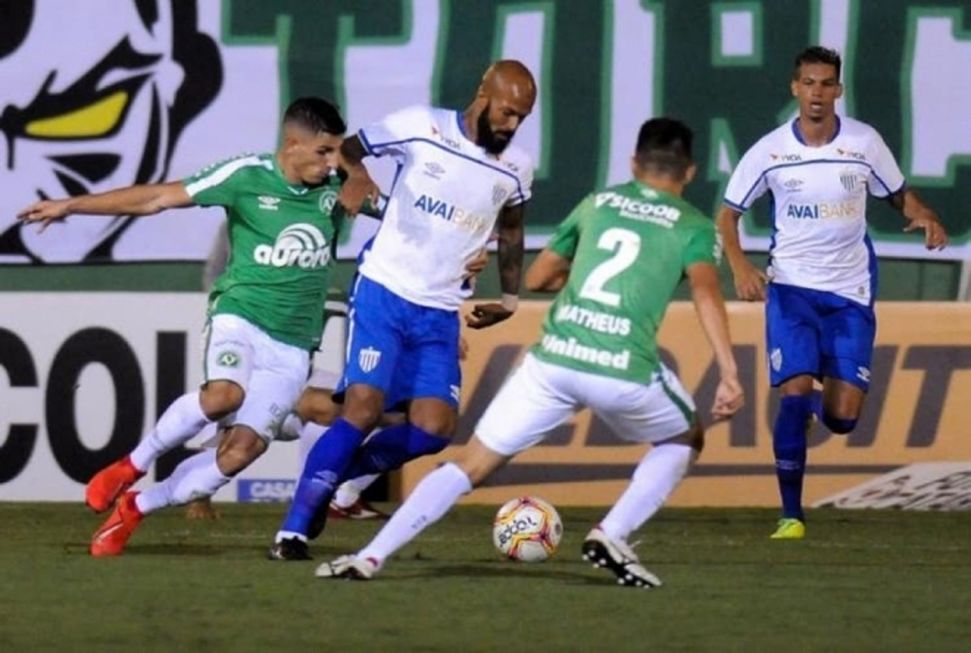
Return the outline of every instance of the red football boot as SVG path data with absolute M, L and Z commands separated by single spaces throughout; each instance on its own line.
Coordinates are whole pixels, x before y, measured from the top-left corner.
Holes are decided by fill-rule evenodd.
M 102 513 L 111 507 L 120 495 L 145 474 L 134 467 L 129 456 L 125 457 L 106 467 L 94 475 L 88 483 L 85 492 L 85 501 L 89 508 L 97 513 Z
M 90 552 L 93 557 L 114 556 L 121 555 L 127 542 L 143 518 L 143 514 L 138 510 L 135 501 L 138 492 L 127 492 L 120 497 L 112 513 L 95 533 L 91 541 Z

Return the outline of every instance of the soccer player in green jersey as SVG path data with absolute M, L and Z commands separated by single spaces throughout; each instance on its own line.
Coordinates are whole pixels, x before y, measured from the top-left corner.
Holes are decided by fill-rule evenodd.
M 720 375 L 712 412 L 714 419 L 730 418 L 743 404 L 716 265 L 720 253 L 713 223 L 680 197 L 695 172 L 691 157 L 692 132 L 682 123 L 661 117 L 646 122 L 640 130 L 632 163 L 633 181 L 591 194 L 573 210 L 527 272 L 525 283 L 530 290 L 559 292 L 544 321 L 541 337 L 492 402 L 476 428 L 474 436 L 456 462 L 443 465 L 424 478 L 377 536 L 356 555 L 342 557 L 318 567 L 317 576 L 370 579 L 390 555 L 443 515 L 463 495 L 520 452 L 532 446 L 581 407 L 589 407 L 623 439 L 654 444 L 634 472 L 631 483 L 606 516 L 586 537 L 582 552 L 594 565 L 609 568 L 623 585 L 649 587 L 660 585 L 660 580 L 641 565 L 626 538 L 652 516 L 679 483 L 703 447 L 703 433 L 692 400 L 673 373 L 659 361 L 655 337 L 674 289 L 687 276 L 701 324 L 714 352 Z
M 336 173 L 345 124 L 335 106 L 320 98 L 300 98 L 284 112 L 282 143 L 275 154 L 245 155 L 209 167 L 188 179 L 163 184 L 139 185 L 104 193 L 36 203 L 19 213 L 20 220 L 40 223 L 42 228 L 71 214 L 151 215 L 165 209 L 197 205 L 224 207 L 228 216 L 231 250 L 228 266 L 211 291 L 204 360 L 204 381 L 198 392 L 190 392 L 171 403 L 154 428 L 128 456 L 98 472 L 86 486 L 86 503 L 97 513 L 116 505 L 114 511 L 94 536 L 90 549 L 94 556 L 118 555 L 143 517 L 155 510 L 212 494 L 262 454 L 302 391 L 313 351 L 322 332 L 322 310 L 341 213 L 336 202 L 341 183 Z M 217 449 L 202 452 L 183 461 L 165 481 L 140 493 L 127 491 L 161 454 L 189 440 L 212 421 L 227 420 L 234 427 Z

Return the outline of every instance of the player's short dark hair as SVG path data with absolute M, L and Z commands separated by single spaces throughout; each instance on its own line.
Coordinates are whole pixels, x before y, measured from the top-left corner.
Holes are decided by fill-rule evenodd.
M 676 119 L 662 117 L 650 119 L 643 124 L 639 131 L 635 153 L 636 164 L 646 172 L 668 176 L 677 180 L 682 180 L 693 163 L 692 154 L 693 132 L 687 125 Z
M 840 55 L 836 50 L 819 46 L 810 46 L 797 55 L 794 62 L 793 79 L 797 79 L 800 73 L 800 69 L 803 64 L 825 64 L 834 66 L 837 80 L 840 80 L 841 66 L 841 59 Z
M 284 115 L 283 122 L 298 125 L 316 133 L 322 132 L 337 135 L 343 135 L 346 131 L 346 125 L 337 107 L 328 101 L 318 97 L 302 97 L 293 101 L 288 107 Z

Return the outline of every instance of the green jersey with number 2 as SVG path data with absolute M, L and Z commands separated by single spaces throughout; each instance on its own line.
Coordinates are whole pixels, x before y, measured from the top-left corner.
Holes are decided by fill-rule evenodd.
M 229 223 L 230 254 L 226 269 L 214 284 L 210 297 L 210 315 L 225 313 L 238 315 L 258 326 L 276 340 L 308 350 L 317 348 L 322 330 L 322 312 L 330 274 L 333 246 L 344 213 L 336 202 L 341 183 L 337 176 L 329 176 L 322 185 L 312 187 L 289 183 L 281 173 L 274 154 L 241 156 L 207 168 L 184 182 L 188 193 L 199 206 L 225 206 Z
M 547 248 L 572 261 L 568 281 L 555 300 L 544 321 L 541 340 L 532 349 L 533 354 L 544 361 L 582 371 L 647 384 L 659 366 L 656 335 L 672 295 L 688 267 L 697 263 L 717 264 L 721 252 L 713 222 L 683 199 L 633 180 L 593 194 L 584 199 L 560 225 Z

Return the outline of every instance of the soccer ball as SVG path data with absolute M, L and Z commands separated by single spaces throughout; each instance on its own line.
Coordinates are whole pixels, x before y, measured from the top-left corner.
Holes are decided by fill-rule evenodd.
M 497 549 L 505 556 L 511 559 L 524 562 L 537 562 L 544 561 L 552 555 L 561 539 L 563 531 L 562 522 L 555 508 L 547 502 L 536 497 L 527 496 L 510 500 L 501 507 L 495 517 L 493 525 L 493 541 Z

